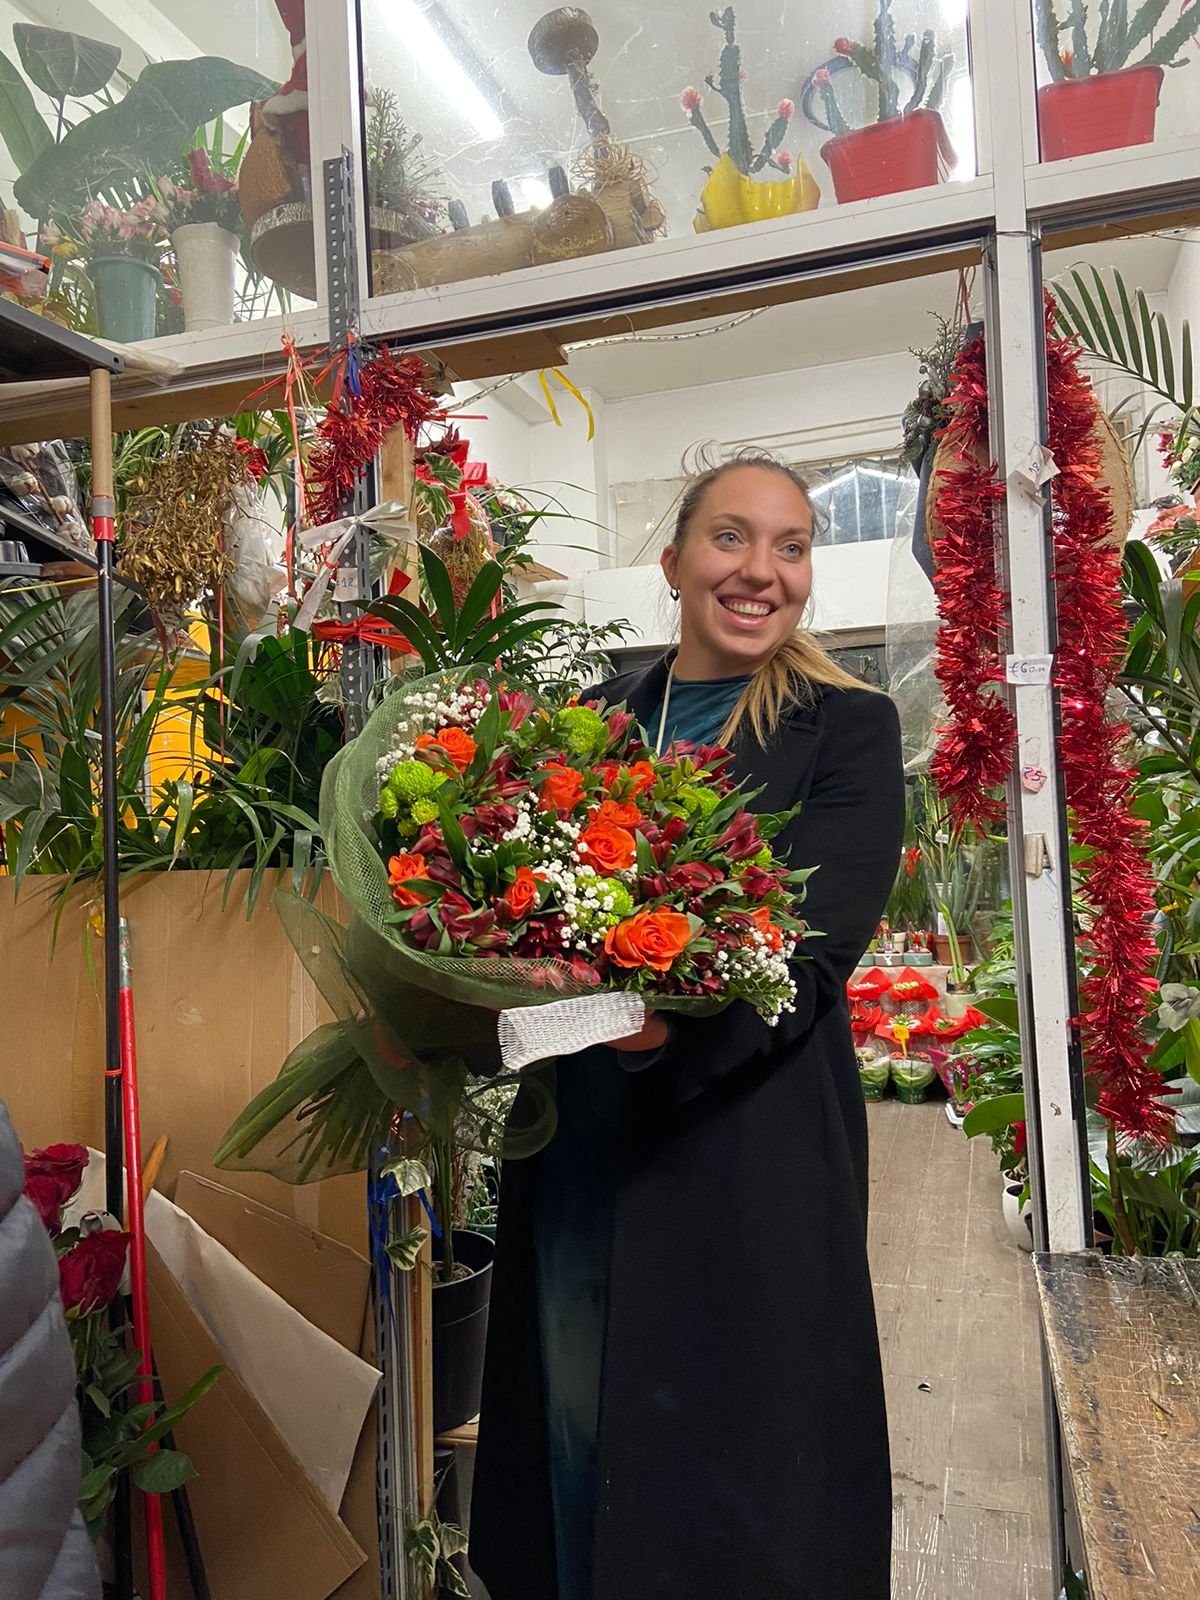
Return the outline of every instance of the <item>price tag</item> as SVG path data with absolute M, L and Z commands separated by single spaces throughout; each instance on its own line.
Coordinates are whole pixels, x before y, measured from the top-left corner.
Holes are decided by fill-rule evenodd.
M 1053 655 L 1009 655 L 1006 659 L 1006 682 L 1020 686 L 1044 686 L 1050 683 L 1054 660 Z

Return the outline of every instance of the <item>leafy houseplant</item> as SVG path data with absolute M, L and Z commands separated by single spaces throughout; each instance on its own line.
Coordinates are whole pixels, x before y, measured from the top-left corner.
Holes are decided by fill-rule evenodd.
M 1101 5 L 1099 27 L 1089 35 L 1087 9 L 1081 0 L 1073 0 L 1066 19 L 1059 18 L 1055 0 L 1036 0 L 1038 40 L 1051 82 L 1038 91 L 1042 159 L 1056 160 L 1152 141 L 1165 68 L 1185 65 L 1179 54 L 1200 28 L 1200 16 L 1186 0 L 1181 0 L 1180 14 L 1152 43 L 1150 38 L 1163 19 L 1169 0 L 1142 0 L 1132 14 L 1125 0 Z
M 736 42 L 736 19 L 732 6 L 721 12 L 710 12 L 710 21 L 724 37 L 717 80 L 708 74 L 706 85 L 725 100 L 729 116 L 728 149 L 723 153 L 703 114 L 701 93 L 690 86 L 681 95 L 681 105 L 716 159 L 701 194 L 701 209 L 694 224 L 699 232 L 814 209 L 819 201 L 819 190 L 801 157 L 793 174 L 791 157 L 779 149 L 795 110 L 791 100 L 782 99 L 757 151 L 752 147 L 742 96 L 741 48 Z M 768 165 L 784 175 L 779 181 L 755 182 L 756 177 Z
M 940 113 L 954 59 L 951 53 L 939 53 L 935 32 L 926 29 L 914 58 L 915 35 L 909 34 L 898 48 L 891 0 L 879 0 L 872 46 L 844 37 L 834 40 L 834 57 L 811 73 L 802 92 L 802 109 L 812 124 L 833 135 L 820 151 L 831 171 L 838 200 L 843 203 L 936 184 L 943 179 L 953 158 Z M 876 100 L 876 121 L 855 129 L 838 100 L 837 78 L 854 69 L 871 88 Z M 901 81 L 912 88 L 902 101 Z
M 161 281 L 158 264 L 165 241 L 165 210 L 153 196 L 146 196 L 124 211 L 97 200 L 89 202 L 79 217 L 76 253 L 87 261 L 87 272 L 94 286 L 97 327 L 100 335 L 126 344 L 153 338 L 156 329 L 158 293 Z
M 241 244 L 242 217 L 238 201 L 237 173 L 248 136 L 244 135 L 230 159 L 223 156 L 219 122 L 210 148 L 199 142 L 187 152 L 186 161 L 175 164 L 170 172 L 158 178 L 154 186 L 166 209 L 168 228 L 178 270 L 186 333 L 231 324 L 234 316 L 234 267 Z

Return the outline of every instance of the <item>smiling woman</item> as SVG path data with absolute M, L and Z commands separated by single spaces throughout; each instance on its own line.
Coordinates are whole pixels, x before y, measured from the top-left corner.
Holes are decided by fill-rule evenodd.
M 844 988 L 875 927 L 895 875 L 904 817 L 898 721 L 893 703 L 849 677 L 798 627 L 810 595 L 813 510 L 805 483 L 772 457 L 756 454 L 725 461 L 689 483 L 662 567 L 681 607 L 678 653 L 601 686 L 608 705 L 626 704 L 656 743 L 728 744 L 757 811 L 798 810 L 778 837 L 793 867 L 819 866 L 806 889 L 804 918 L 821 935 L 789 969 L 798 989 L 795 1009 L 768 1027 L 736 1000 L 717 1017 L 672 1020 L 578 1055 L 557 1078 L 559 1129 L 544 1151 L 504 1173 L 472 1518 L 471 1560 L 494 1600 L 676 1600 L 690 1597 L 888 1600 L 891 1489 L 881 1372 L 866 1254 L 866 1126 Z

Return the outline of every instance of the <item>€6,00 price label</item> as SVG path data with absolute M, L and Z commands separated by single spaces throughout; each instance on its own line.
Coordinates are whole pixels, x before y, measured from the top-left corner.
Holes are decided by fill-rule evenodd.
M 1006 679 L 1008 683 L 1020 686 L 1044 686 L 1050 683 L 1054 660 L 1053 654 L 1043 655 L 1009 655 L 1006 659 Z

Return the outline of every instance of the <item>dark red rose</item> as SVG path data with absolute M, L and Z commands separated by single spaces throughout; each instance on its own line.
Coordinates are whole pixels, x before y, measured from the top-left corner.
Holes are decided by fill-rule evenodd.
M 77 1310 L 83 1313 L 108 1306 L 117 1294 L 125 1263 L 130 1234 L 113 1230 L 102 1230 L 85 1235 L 58 1261 L 60 1293 L 65 1311 Z
M 89 1157 L 86 1147 L 78 1144 L 64 1144 L 60 1143 L 27 1153 L 23 1156 L 26 1176 L 52 1174 L 71 1181 L 70 1195 L 74 1193 L 80 1185 Z
M 35 1173 L 26 1178 L 24 1193 L 30 1200 L 51 1237 L 56 1237 L 61 1230 L 61 1210 L 75 1192 L 75 1186 L 62 1176 L 49 1173 Z

